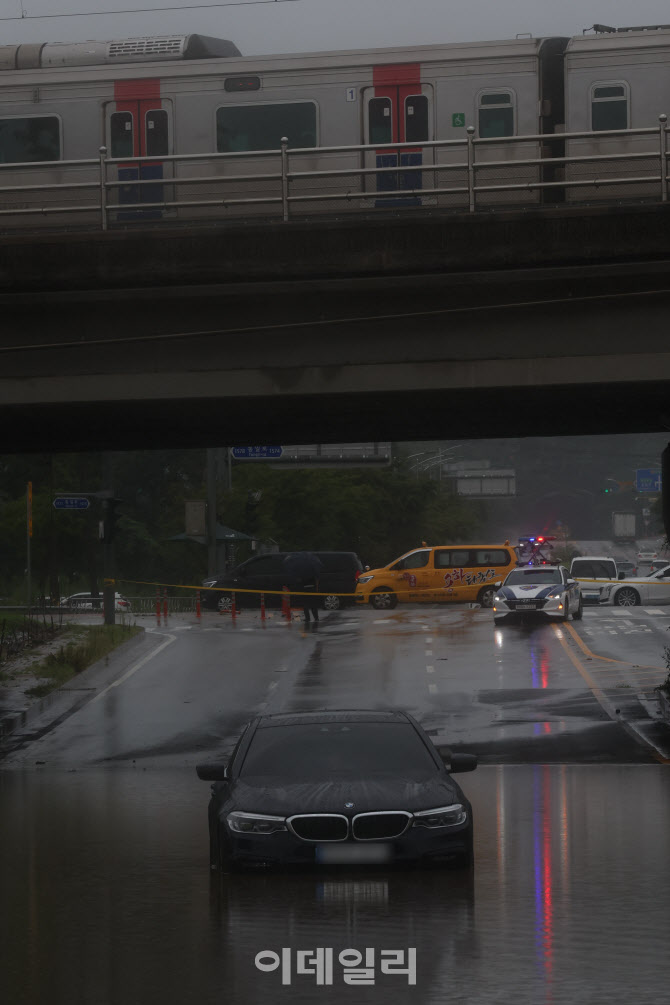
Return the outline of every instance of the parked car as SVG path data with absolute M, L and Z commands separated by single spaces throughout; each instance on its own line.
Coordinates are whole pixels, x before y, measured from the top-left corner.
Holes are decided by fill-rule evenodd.
M 258 607 L 260 603 L 260 593 L 264 591 L 266 606 L 280 606 L 282 588 L 290 583 L 283 562 L 291 552 L 277 552 L 253 557 L 229 572 L 218 577 L 206 580 L 203 585 L 210 588 L 201 594 L 201 605 L 207 609 L 230 610 L 234 590 L 236 607 Z M 358 578 L 363 571 L 363 566 L 358 556 L 352 552 L 314 552 L 322 564 L 319 582 L 319 589 L 321 606 L 326 610 L 332 611 L 354 603 L 353 596 Z
M 583 604 L 579 583 L 572 578 L 565 567 L 545 564 L 541 566 L 522 567 L 511 571 L 502 584 L 498 583 L 493 605 L 494 623 L 498 625 L 519 616 L 548 617 L 567 622 L 571 614 L 576 621 L 582 618 Z
M 656 605 L 661 604 L 670 604 L 670 565 L 666 564 L 662 568 L 646 577 L 639 577 L 628 579 L 624 583 L 614 584 L 603 588 L 600 604 L 623 606 L 638 606 L 642 604 Z
M 436 749 L 423 729 L 409 714 L 399 711 L 336 710 L 266 715 L 254 719 L 243 732 L 229 762 L 198 765 L 197 774 L 203 780 L 214 782 L 208 813 L 211 869 L 230 871 L 242 866 L 269 867 L 275 865 L 340 866 L 420 862 L 471 866 L 473 858 L 472 807 L 451 774 L 477 768 L 476 755 L 455 753 L 446 747 Z
M 596 605 L 600 603 L 602 587 L 609 582 L 625 578 L 623 571 L 618 569 L 615 559 L 610 556 L 580 556 L 573 559 L 570 568 L 570 576 L 579 582 L 583 601 L 587 605 Z
M 75 594 L 61 600 L 60 605 L 62 607 L 74 610 L 103 610 L 103 596 L 101 590 L 99 596 L 95 597 L 89 592 L 84 592 Z M 126 613 L 131 613 L 131 603 L 119 593 L 115 593 L 115 610 Z

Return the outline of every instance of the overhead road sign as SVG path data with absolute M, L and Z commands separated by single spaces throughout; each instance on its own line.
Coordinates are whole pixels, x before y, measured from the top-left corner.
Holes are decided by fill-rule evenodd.
M 274 445 L 272 446 L 257 446 L 235 447 L 231 448 L 231 455 L 234 459 L 241 460 L 253 460 L 276 459 L 281 457 L 283 452 L 283 447 Z
M 90 506 L 90 501 L 88 498 L 80 496 L 68 496 L 64 497 L 57 497 L 53 502 L 53 507 L 62 510 L 87 510 Z
M 635 489 L 639 492 L 650 492 L 657 493 L 661 491 L 662 487 L 662 479 L 660 470 L 644 469 L 636 469 Z

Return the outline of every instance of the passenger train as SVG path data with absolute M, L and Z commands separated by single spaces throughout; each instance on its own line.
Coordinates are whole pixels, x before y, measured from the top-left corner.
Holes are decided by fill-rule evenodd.
M 467 145 L 475 144 L 477 204 L 483 207 L 656 196 L 659 187 L 648 182 L 595 184 L 608 176 L 628 181 L 659 172 L 659 113 L 670 112 L 670 25 L 617 29 L 596 25 L 593 33 L 574 37 L 516 38 L 510 40 L 271 56 L 242 56 L 232 42 L 196 35 L 141 38 L 121 41 L 10 45 L 0 46 L 0 229 L 45 218 L 53 220 L 68 209 L 85 223 L 100 200 L 99 172 L 103 170 L 104 199 L 119 220 L 273 214 L 284 198 L 278 152 L 285 136 L 293 213 L 410 206 L 468 207 Z M 591 158 L 625 154 L 624 159 L 594 162 Z

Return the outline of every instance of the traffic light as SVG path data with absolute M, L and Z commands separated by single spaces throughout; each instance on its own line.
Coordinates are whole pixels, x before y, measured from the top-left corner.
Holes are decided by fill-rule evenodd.
M 104 518 L 103 519 L 104 533 L 103 535 L 105 544 L 110 544 L 114 539 L 117 530 L 117 526 L 120 515 L 117 511 L 117 506 L 121 504 L 123 500 L 116 498 L 110 498 L 103 501 Z
M 258 526 L 258 506 L 262 497 L 262 490 L 248 490 L 247 497 L 247 501 L 245 507 L 246 529 L 249 534 L 253 536 L 257 530 Z

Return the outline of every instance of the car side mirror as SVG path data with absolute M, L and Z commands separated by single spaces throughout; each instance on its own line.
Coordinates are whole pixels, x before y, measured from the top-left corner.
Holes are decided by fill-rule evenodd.
M 569 578 L 566 580 L 567 585 L 574 585 L 576 581 L 575 579 Z
M 625 573 L 622 571 L 621 570 L 618 574 L 618 580 L 622 580 L 625 579 Z
M 477 755 L 462 753 L 453 753 L 451 748 L 447 746 L 439 746 L 436 748 L 440 757 L 444 762 L 449 773 L 471 771 L 476 769 L 478 762 Z
M 478 765 L 478 759 L 476 755 L 464 753 L 456 753 L 451 755 L 451 763 L 449 769 L 451 773 L 460 772 L 472 771 L 476 769 Z
M 208 781 L 225 781 L 229 779 L 228 766 L 224 761 L 217 763 L 212 763 L 197 765 L 196 770 L 198 776 L 201 780 Z
M 500 581 L 495 583 L 494 584 L 494 588 L 497 589 L 501 588 L 502 584 L 502 582 Z

